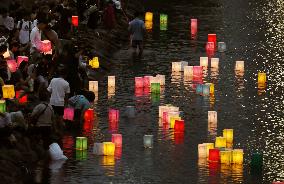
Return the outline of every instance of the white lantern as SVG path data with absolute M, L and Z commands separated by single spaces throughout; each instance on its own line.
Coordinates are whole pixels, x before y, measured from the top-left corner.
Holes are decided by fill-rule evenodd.
M 97 92 L 98 94 L 98 81 L 89 81 L 89 91 L 90 91 L 96 94 Z
M 182 63 L 180 62 L 172 62 L 172 72 L 181 72 L 182 70 Z
M 201 158 L 206 158 L 207 156 L 207 148 L 206 144 L 202 143 L 204 144 L 198 144 L 198 157 Z
M 189 77 L 193 76 L 193 66 L 185 66 L 184 69 L 184 77 Z
M 108 76 L 108 87 L 111 88 L 115 88 L 115 76 Z
M 215 111 L 208 111 L 208 123 L 210 123 L 217 124 L 217 112 Z
M 102 143 L 94 143 L 93 152 L 93 154 L 98 155 L 104 155 L 104 144 Z
M 153 148 L 153 135 L 144 135 L 143 142 L 144 140 L 144 147 L 147 148 Z
M 218 42 L 218 51 L 221 52 L 225 52 L 227 48 L 226 47 L 226 43 L 224 42 Z
M 236 61 L 235 70 L 238 72 L 244 72 L 244 61 Z
M 208 57 L 200 57 L 200 66 L 207 68 L 208 66 Z
M 211 68 L 213 68 L 218 69 L 219 65 L 219 58 L 211 58 Z

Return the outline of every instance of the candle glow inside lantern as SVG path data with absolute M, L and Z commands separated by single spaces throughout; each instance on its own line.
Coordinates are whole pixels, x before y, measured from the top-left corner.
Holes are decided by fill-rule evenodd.
M 71 121 L 75 120 L 74 119 L 74 108 L 68 107 L 64 109 L 64 112 L 63 119 Z
M 122 135 L 120 134 L 112 134 L 112 141 L 115 145 L 115 147 L 122 147 Z
M 233 141 L 233 129 L 224 129 L 223 132 L 223 137 L 225 137 L 227 142 L 228 143 L 232 143 Z
M 175 121 L 177 120 L 181 120 L 181 117 L 177 116 L 174 116 L 170 117 L 170 128 L 173 129 L 175 125 Z
M 18 67 L 18 66 L 15 60 L 7 60 L 7 65 L 11 73 L 12 72 L 13 73 L 17 71 Z
M 266 82 L 266 73 L 259 72 L 258 75 L 258 84 L 265 84 Z
M 176 120 L 174 125 L 174 129 L 175 133 L 183 133 L 184 131 L 185 125 L 184 120 Z
M 191 19 L 191 34 L 192 36 L 196 36 L 197 34 L 198 27 L 198 23 L 197 19 Z
M 235 70 L 238 72 L 244 72 L 244 61 L 236 61 Z
M 164 14 L 160 14 L 160 30 L 167 30 L 168 19 L 168 15 Z
M 180 62 L 172 62 L 172 72 L 181 72 L 182 70 L 182 63 Z
M 87 150 L 87 138 L 85 137 L 76 137 L 76 150 Z
M 90 122 L 94 120 L 94 113 L 93 109 L 87 109 L 84 114 L 84 120 L 88 122 Z
M 79 23 L 79 17 L 77 16 L 72 16 L 72 24 L 74 27 L 78 27 Z
M 144 135 L 143 139 L 144 143 L 144 147 L 147 148 L 153 148 L 153 135 Z
M 220 160 L 221 164 L 227 164 L 227 165 L 231 164 L 231 157 L 232 151 L 220 151 Z
M 185 66 L 184 69 L 184 77 L 188 77 L 193 76 L 193 66 Z
M 220 153 L 219 149 L 209 149 L 209 154 L 208 158 L 209 162 L 219 162 L 220 154 Z
M 213 68 L 218 69 L 219 67 L 219 58 L 211 58 L 211 68 Z
M 205 68 L 209 67 L 208 66 L 208 57 L 200 57 L 200 66 L 204 67 Z
M 16 91 L 16 97 L 18 100 L 20 104 L 28 103 L 27 102 L 28 97 L 29 96 L 25 95 L 20 98 L 21 94 L 25 92 L 22 90 L 19 91 Z
M 98 93 L 98 81 L 89 81 L 89 91 L 90 91 L 96 94 Z
M 119 110 L 113 109 L 109 109 L 109 122 L 118 122 L 119 120 Z
M 135 77 L 135 88 L 143 88 L 144 86 L 144 78 L 142 77 Z
M 196 77 L 201 77 L 203 74 L 203 67 L 201 66 L 193 66 L 193 75 Z
M 48 40 L 45 40 L 41 41 L 40 47 L 40 51 L 44 53 L 45 54 L 52 54 L 52 46 L 50 41 Z
M 227 50 L 226 43 L 224 42 L 218 42 L 218 51 L 221 52 L 225 52 Z
M 160 94 L 160 88 L 161 90 L 160 83 L 151 83 L 151 93 L 158 94 Z
M 243 164 L 243 156 L 244 152 L 243 154 L 243 149 L 235 149 L 233 150 L 232 151 L 232 163 L 235 164 L 241 164 L 239 165 Z
M 24 60 L 24 62 L 28 62 L 29 58 L 26 56 L 18 56 L 17 59 L 17 63 L 18 67 Z
M 214 48 L 218 47 L 217 46 L 217 38 L 216 34 L 208 34 L 208 42 L 213 42 L 214 44 Z
M 109 156 L 114 156 L 115 152 L 115 144 L 112 142 L 105 142 L 103 143 L 104 147 L 104 155 Z
M 153 22 L 153 13 L 151 12 L 146 12 L 145 17 L 145 21 L 148 22 Z
M 2 113 L 6 112 L 6 101 L 4 100 L 0 100 L 0 112 Z
M 104 144 L 102 143 L 94 143 L 93 152 L 93 154 L 98 155 L 104 155 Z
M 14 85 L 6 85 L 2 86 L 2 88 L 3 98 L 7 98 L 11 99 L 15 97 L 15 94 Z
M 226 148 L 226 147 L 227 143 L 226 145 L 227 142 L 225 137 L 216 137 L 215 143 L 215 147 L 218 148 Z

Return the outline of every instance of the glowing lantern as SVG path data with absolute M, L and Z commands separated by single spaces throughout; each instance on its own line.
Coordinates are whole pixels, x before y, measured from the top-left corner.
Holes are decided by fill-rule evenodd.
M 210 123 L 217 124 L 217 112 L 215 111 L 208 111 L 208 123 Z
M 223 132 L 223 137 L 225 137 L 227 142 L 230 143 L 234 142 L 233 141 L 233 129 L 224 129 Z
M 71 121 L 75 120 L 74 119 L 74 108 L 67 107 L 69 108 L 65 108 L 64 111 L 63 119 Z
M 98 81 L 89 81 L 89 91 L 90 91 L 96 94 L 98 93 Z
M 23 92 L 24 94 L 24 91 L 22 90 L 18 91 L 16 91 L 16 97 L 18 100 L 20 104 L 28 103 L 27 102 L 28 97 L 29 96 L 25 95 L 20 98 L 18 97 L 20 97 Z
M 12 72 L 13 73 L 17 71 L 17 68 L 18 66 L 15 60 L 7 60 L 7 65 L 11 73 Z
M 122 147 L 122 135 L 120 134 L 112 134 L 112 141 L 115 145 L 115 147 Z
M 220 153 L 219 149 L 209 149 L 209 154 L 208 158 L 209 162 L 219 162 Z
M 160 82 L 160 86 L 165 86 L 165 75 L 157 75 L 156 77 L 159 84 Z
M 143 88 L 135 88 L 135 96 L 138 97 L 143 96 L 144 92 Z
M 52 54 L 52 49 L 51 42 L 48 40 L 45 40 L 41 41 L 40 47 L 40 51 L 44 53 L 45 54 Z
M 174 125 L 174 129 L 175 133 L 183 133 L 184 131 L 185 123 L 184 125 L 184 120 L 176 120 Z
M 196 36 L 197 34 L 198 24 L 197 19 L 191 19 L 191 34 L 192 36 Z
M 172 62 L 172 72 L 181 72 L 182 70 L 182 63 L 180 62 Z
M 111 156 L 113 156 L 115 152 L 115 144 L 112 142 L 105 142 L 103 143 L 104 147 L 104 155 Z
M 205 51 L 210 53 L 215 51 L 215 47 L 214 42 L 207 42 L 206 44 L 206 48 L 205 49 L 207 50 Z
M 220 151 L 220 160 L 221 164 L 227 164 L 227 165 L 231 164 L 231 155 L 232 151 Z
M 215 68 L 218 69 L 219 65 L 219 58 L 211 58 L 211 68 Z
M 214 143 L 203 143 L 206 144 L 207 156 L 208 158 L 209 154 L 209 150 L 211 149 L 214 149 Z
M 263 73 L 259 72 L 258 75 L 258 84 L 265 84 L 266 82 L 266 73 Z
M 152 30 L 153 28 L 153 22 L 149 21 L 145 21 L 145 26 L 146 30 Z
M 143 88 L 144 86 L 144 81 L 143 77 L 135 77 L 135 88 Z
M 143 79 L 143 83 L 145 88 L 150 88 L 151 82 L 151 77 L 153 76 L 144 76 Z
M 2 86 L 2 88 L 3 98 L 10 98 L 11 99 L 15 97 L 15 94 L 14 85 L 6 85 Z
M 208 34 L 208 42 L 214 42 L 214 49 L 217 45 L 217 38 L 216 34 Z
M 207 68 L 208 66 L 208 57 L 200 57 L 200 66 Z
M 94 57 L 93 59 L 89 61 L 89 64 L 91 67 L 96 69 L 99 68 L 99 61 L 98 57 Z
M 76 137 L 76 150 L 86 150 L 87 148 L 87 138 L 85 137 Z
M 236 149 L 232 150 L 232 163 L 235 164 L 243 164 L 243 149 Z
M 172 128 L 173 129 L 175 125 L 175 121 L 177 120 L 181 120 L 181 117 L 175 116 L 171 117 L 170 118 L 170 128 Z
M 84 114 L 84 120 L 88 122 L 90 122 L 94 120 L 94 113 L 93 109 L 87 109 Z
M 169 15 L 164 14 L 160 14 L 160 30 L 167 30 L 168 16 Z
M 257 170 L 261 170 L 261 169 L 263 165 L 263 155 L 260 153 L 254 153 L 252 154 L 251 163 L 251 168 Z
M 108 76 L 108 87 L 111 88 L 115 88 L 115 76 Z
M 153 135 L 144 135 L 143 139 L 144 143 L 144 147 L 147 148 L 153 148 Z
M 109 109 L 109 122 L 118 122 L 119 120 L 119 110 L 113 109 Z
M 208 85 L 208 83 L 204 85 L 203 86 L 202 92 L 203 96 L 209 96 L 210 94 L 210 82 Z
M 208 84 L 210 87 L 210 95 L 213 96 L 214 96 L 215 90 L 215 85 L 212 83 L 208 83 Z
M 160 93 L 160 88 L 161 90 L 160 83 L 151 83 L 151 93 L 158 94 Z
M 6 101 L 4 100 L 0 100 L 0 112 L 2 113 L 6 112 Z
M 193 75 L 197 77 L 199 77 L 203 75 L 203 67 L 201 66 L 193 66 Z
M 201 94 L 199 95 L 203 94 L 203 87 L 205 87 L 201 84 L 197 84 L 196 90 L 196 94 Z
M 17 65 L 19 66 L 23 61 L 28 62 L 29 58 L 26 56 L 18 56 L 17 59 Z
M 146 21 L 150 22 L 153 22 L 153 13 L 151 12 L 146 12 L 145 17 L 145 21 L 148 22 Z
M 187 77 L 193 76 L 193 66 L 185 66 L 184 69 L 184 76 Z
M 284 182 L 276 181 L 274 182 L 271 183 L 273 184 L 284 184 Z
M 94 143 L 93 152 L 93 154 L 98 155 L 104 155 L 104 144 L 102 143 Z
M 204 144 L 198 144 L 198 157 L 201 158 L 206 158 L 207 156 L 207 148 L 206 144 L 202 143 Z
M 244 72 L 244 61 L 236 61 L 235 70 L 238 72 Z
M 226 138 L 224 137 L 216 137 L 215 143 L 215 147 L 218 148 L 225 148 L 226 146 Z
M 227 48 L 226 47 L 226 43 L 224 42 L 218 42 L 218 51 L 221 52 L 225 52 Z
M 79 21 L 79 20 L 78 16 L 72 16 L 72 24 L 74 27 L 78 27 Z

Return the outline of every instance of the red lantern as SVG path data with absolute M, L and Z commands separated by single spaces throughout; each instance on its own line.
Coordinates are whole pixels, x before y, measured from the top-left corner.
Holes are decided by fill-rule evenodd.
M 220 154 L 220 153 L 219 149 L 209 149 L 209 161 L 212 162 L 219 162 Z
M 75 120 L 74 119 L 74 108 L 65 108 L 64 111 L 63 119 L 71 121 Z
M 209 162 L 208 166 L 209 168 L 209 175 L 212 176 L 216 176 L 218 173 L 219 163 L 217 162 Z
M 143 88 L 135 88 L 135 95 L 136 97 L 140 97 L 143 96 Z
M 15 60 L 7 60 L 7 64 L 10 71 L 11 72 L 13 73 L 17 71 L 17 68 L 18 66 Z
M 117 147 L 122 147 L 122 135 L 120 134 L 112 134 L 112 141 L 115 145 Z
M 27 103 L 27 95 L 25 95 L 20 98 L 19 98 L 22 93 L 24 93 L 24 91 L 20 90 L 22 91 L 16 91 L 16 97 L 19 101 L 20 104 Z
M 208 53 L 214 52 L 215 48 L 214 42 L 207 42 L 206 45 L 206 51 L 207 53 L 210 52 Z
M 22 61 L 28 62 L 29 58 L 26 56 L 18 56 L 17 59 L 17 64 L 18 66 L 22 63 L 20 62 L 24 62 Z
M 203 75 L 203 67 L 201 66 L 193 66 L 193 73 L 194 77 L 202 77 Z
M 40 51 L 46 54 L 48 54 L 53 51 L 52 50 L 51 42 L 48 40 L 45 40 L 41 41 Z
M 78 16 L 72 16 L 72 24 L 74 27 L 78 27 L 79 21 L 79 20 Z
M 214 42 L 214 51 L 217 45 L 217 38 L 216 34 L 208 34 L 208 42 Z
M 109 122 L 118 122 L 119 120 L 119 110 L 113 109 L 109 109 Z
M 183 133 L 184 131 L 184 126 L 185 128 L 184 121 L 185 120 L 176 120 L 175 122 L 174 129 L 175 133 Z
M 94 120 L 94 113 L 93 109 L 89 109 L 85 111 L 84 116 L 84 120 L 88 122 L 90 122 Z
M 149 87 L 144 87 L 144 95 L 149 95 L 151 91 L 151 88 Z
M 197 35 L 197 25 L 198 27 L 197 23 L 197 19 L 191 19 L 191 36 L 194 37 Z

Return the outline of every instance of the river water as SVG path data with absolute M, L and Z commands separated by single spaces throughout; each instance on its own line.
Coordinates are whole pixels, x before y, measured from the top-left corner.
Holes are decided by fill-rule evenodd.
M 125 48 L 118 52 L 114 57 L 115 65 L 110 75 L 116 75 L 116 90 L 114 96 L 107 94 L 107 76 L 99 84 L 99 93 L 98 100 L 94 105 L 97 117 L 96 121 L 92 124 L 85 124 L 82 131 L 73 132 L 67 131 L 63 139 L 64 152 L 69 158 L 60 170 L 50 170 L 50 183 L 56 184 L 63 183 L 189 183 L 270 183 L 277 180 L 284 180 L 284 151 L 283 140 L 284 135 L 283 102 L 283 46 L 282 41 L 284 37 L 284 2 L 280 0 L 220 0 L 212 1 L 198 0 L 190 1 L 150 0 L 145 3 L 145 9 L 154 12 L 154 26 L 152 31 L 147 34 L 144 58 L 138 63 L 131 63 L 131 51 Z M 204 97 L 196 95 L 191 83 L 183 82 L 183 75 L 171 75 L 171 62 L 181 60 L 188 61 L 190 65 L 199 65 L 199 56 L 206 56 L 204 49 L 208 33 L 216 33 L 219 41 L 227 42 L 228 49 L 226 53 L 216 53 L 215 57 L 220 57 L 219 71 L 205 71 L 204 81 L 215 83 L 215 97 Z M 223 128 L 234 128 L 234 148 L 244 149 L 244 167 L 236 167 L 221 165 L 215 167 L 198 158 L 197 145 L 204 142 L 212 142 L 217 135 L 222 135 Z M 172 131 L 166 130 L 159 126 L 158 113 L 158 105 L 171 104 L 178 106 L 184 112 L 185 132 L 182 136 L 175 135 Z M 141 97 L 135 96 L 134 83 L 135 76 L 162 74 L 166 75 L 166 86 L 163 94 L 156 98 L 147 96 Z M 96 156 L 92 154 L 92 146 L 93 142 L 111 141 L 111 132 L 120 132 L 123 136 L 123 148 L 116 151 L 115 157 Z M 264 161 L 263 172 L 259 174 L 251 174 L 249 167 L 251 155 L 256 152 L 263 152 Z M 110 127 L 108 121 L 108 108 L 120 109 L 121 115 L 118 130 L 114 127 Z M 88 136 L 89 149 L 85 152 L 75 152 L 75 136 Z M 189 18 L 196 18 L 200 21 L 197 40 L 190 40 Z M 208 130 L 207 111 L 214 110 L 218 112 L 218 120 L 217 129 Z M 265 90 L 257 90 L 257 74 L 260 70 L 266 72 L 268 77 L 268 82 Z M 166 13 L 169 17 L 168 31 L 159 31 L 159 13 Z M 154 134 L 154 149 L 144 149 L 143 144 L 143 134 Z M 236 76 L 234 70 L 235 60 L 245 60 L 245 72 L 243 76 Z M 123 116 L 125 106 L 135 106 L 137 113 L 136 118 L 130 119 Z

